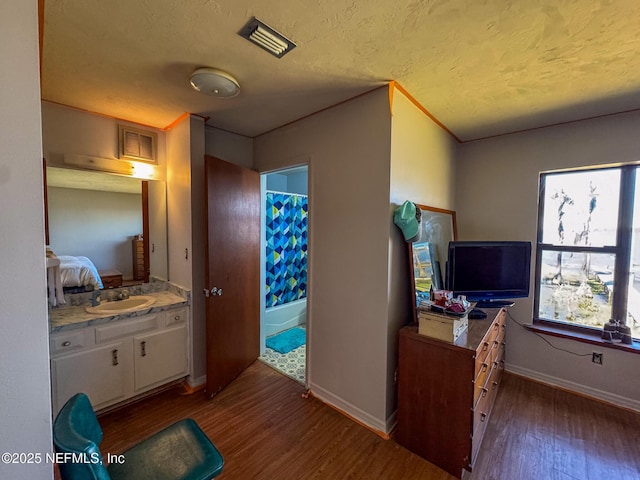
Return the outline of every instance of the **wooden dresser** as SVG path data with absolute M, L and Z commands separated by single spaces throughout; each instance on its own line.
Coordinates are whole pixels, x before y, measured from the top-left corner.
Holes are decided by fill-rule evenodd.
M 104 270 L 99 270 L 98 273 L 100 277 L 103 284 L 104 289 L 118 288 L 123 285 L 123 277 L 121 272 L 117 270 L 113 269 L 108 269 Z
M 469 330 L 454 343 L 444 341 L 418 334 L 418 327 L 409 326 L 401 329 L 399 337 L 398 403 L 396 442 L 460 479 L 464 469 L 472 470 L 497 392 L 504 367 L 504 357 L 506 314 L 505 309 L 486 309 L 487 319 L 469 321 Z
M 133 275 L 133 280 L 145 280 L 145 271 L 144 252 L 143 239 L 139 236 L 137 236 L 132 239 L 132 253 Z

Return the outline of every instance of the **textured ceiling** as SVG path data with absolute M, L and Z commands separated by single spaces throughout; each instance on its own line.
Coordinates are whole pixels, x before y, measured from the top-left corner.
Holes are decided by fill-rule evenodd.
M 164 129 L 185 112 L 209 117 L 207 124 L 252 137 L 395 79 L 461 141 L 640 108 L 640 3 L 636 0 L 481 0 L 352 0 L 280 0 L 274 2 L 235 0 L 45 0 L 42 88 L 43 99 Z M 187 82 L 192 71 L 200 67 L 213 67 L 232 73 L 241 85 L 240 95 L 230 99 L 216 99 L 194 92 Z M 298 47 L 279 60 L 236 34 L 253 15 L 293 40 Z

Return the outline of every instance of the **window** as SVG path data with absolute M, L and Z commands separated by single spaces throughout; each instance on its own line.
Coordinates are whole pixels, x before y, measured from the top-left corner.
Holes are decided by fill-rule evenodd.
M 636 181 L 639 168 L 634 166 L 617 167 L 541 174 L 540 182 L 538 232 L 536 255 L 536 288 L 534 306 L 535 322 L 549 322 L 558 326 L 596 333 L 611 319 L 625 320 L 635 338 L 640 338 L 640 181 Z

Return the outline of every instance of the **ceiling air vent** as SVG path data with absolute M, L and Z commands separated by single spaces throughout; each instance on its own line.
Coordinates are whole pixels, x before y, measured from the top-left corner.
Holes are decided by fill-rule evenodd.
M 257 19 L 254 16 L 242 29 L 238 34 L 275 56 L 280 58 L 297 46 L 291 41 L 278 32 Z

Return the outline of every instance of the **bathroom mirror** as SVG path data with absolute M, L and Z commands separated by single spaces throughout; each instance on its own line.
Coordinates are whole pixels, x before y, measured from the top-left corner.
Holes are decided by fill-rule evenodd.
M 166 186 L 164 181 L 148 181 L 102 172 L 95 172 L 46 166 L 48 220 L 49 224 L 49 244 L 54 253 L 61 255 L 85 256 L 91 259 L 99 270 L 117 269 L 129 285 L 148 281 L 147 266 L 150 276 L 168 281 L 166 209 Z M 149 239 L 138 245 L 138 250 L 142 249 L 142 257 L 146 263 L 143 274 L 134 275 L 134 264 L 136 257 L 133 240 L 137 234 Z
M 428 298 L 431 287 L 435 289 L 444 289 L 444 284 L 449 242 L 457 240 L 457 233 L 456 216 L 454 211 L 416 204 L 421 214 L 418 234 L 412 242 L 408 242 L 413 305 L 414 321 L 417 321 L 417 307 L 422 297 Z

